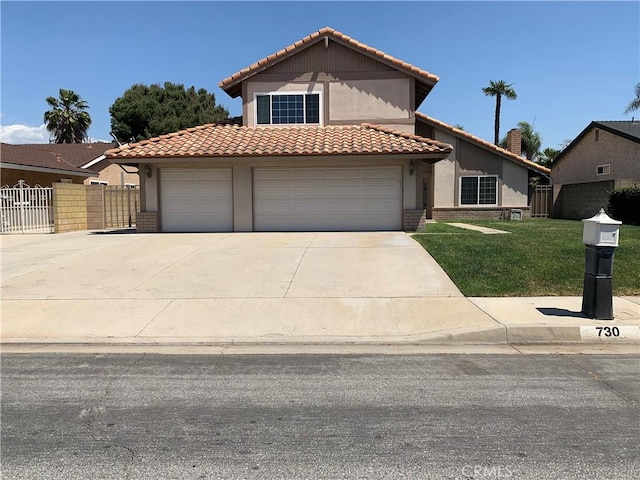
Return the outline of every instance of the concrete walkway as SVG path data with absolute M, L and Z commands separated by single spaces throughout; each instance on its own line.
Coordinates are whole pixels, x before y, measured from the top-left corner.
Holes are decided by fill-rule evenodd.
M 462 223 L 446 223 L 449 225 L 456 227 L 480 232 L 484 234 L 508 234 L 512 232 L 510 232 L 492 228 Z
M 614 298 L 614 321 L 594 321 L 580 315 L 580 297 L 504 298 L 465 298 L 425 250 L 404 233 L 175 234 L 171 235 L 99 234 L 79 233 L 59 235 L 2 237 L 2 301 L 0 330 L 3 345 L 36 344 L 138 345 L 151 347 L 160 345 L 343 344 L 468 344 L 553 343 L 558 342 L 640 344 L 640 297 Z M 600 327 L 618 327 L 607 335 Z

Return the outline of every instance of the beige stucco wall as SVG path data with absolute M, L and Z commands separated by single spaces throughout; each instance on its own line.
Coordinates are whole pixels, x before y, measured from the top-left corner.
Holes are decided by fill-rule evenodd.
M 399 79 L 385 79 L 357 80 L 334 82 L 329 83 L 329 121 L 350 121 L 357 124 L 363 121 L 376 120 L 385 120 L 385 124 L 391 119 L 409 119 L 411 115 L 411 83 L 409 78 L 401 78 Z
M 554 183 L 559 185 L 617 180 L 627 178 L 640 179 L 640 144 L 631 141 L 598 128 L 600 138 L 595 142 L 595 128 L 591 128 L 585 135 L 552 169 L 551 176 Z M 597 166 L 610 164 L 610 175 L 597 175 Z
M 526 207 L 528 203 L 528 170 L 524 167 L 503 158 L 471 143 L 440 130 L 434 129 L 433 134 L 436 140 L 454 145 L 454 149 L 447 159 L 437 162 L 433 168 L 434 208 L 447 208 L 458 207 L 459 197 L 458 189 L 460 176 L 467 174 L 492 175 L 498 175 L 498 207 Z M 486 207 L 463 206 L 465 209 Z
M 381 124 L 391 128 L 409 133 L 414 133 L 414 121 L 411 108 L 412 104 L 412 82 L 409 77 L 402 78 L 360 79 L 341 80 L 336 79 L 321 81 L 291 81 L 287 82 L 253 81 L 246 81 L 243 107 L 244 125 L 256 126 L 255 97 L 259 93 L 289 92 L 320 93 L 321 124 L 359 124 L 365 122 Z
M 97 176 L 87 178 L 84 182 L 85 185 L 90 185 L 92 180 L 108 181 L 108 185 L 123 185 L 127 184 L 136 185 L 140 185 L 138 173 L 126 173 L 119 165 L 113 164 L 105 160 L 91 167 L 92 170 L 99 171 L 99 175 Z M 125 166 L 124 168 L 130 171 L 136 171 L 136 167 Z
M 456 188 L 456 176 L 457 146 L 457 138 L 442 131 L 434 131 L 434 136 L 436 140 L 453 145 L 453 150 L 447 159 L 439 161 L 434 165 L 433 172 L 434 208 L 441 207 L 453 207 L 454 203 Z
M 460 139 L 458 143 L 458 153 L 457 158 L 459 166 L 459 172 L 465 174 L 496 175 L 500 175 L 501 163 L 505 161 L 497 155 L 466 141 Z
M 527 206 L 528 202 L 528 173 L 527 169 L 519 166 L 512 162 L 504 160 L 502 166 L 502 207 L 520 207 Z
M 159 171 L 154 165 L 150 164 L 151 172 L 151 177 L 148 177 L 144 174 L 139 177 L 144 186 L 141 185 L 141 194 L 144 195 L 144 202 L 142 206 L 146 212 L 157 212 L 159 203 Z M 141 166 L 141 171 L 144 171 L 144 166 Z

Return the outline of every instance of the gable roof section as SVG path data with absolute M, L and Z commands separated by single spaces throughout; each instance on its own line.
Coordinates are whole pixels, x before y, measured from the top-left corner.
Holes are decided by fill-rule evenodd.
M 263 71 L 306 48 L 319 42 L 326 38 L 341 44 L 415 78 L 416 82 L 416 105 L 420 104 L 439 80 L 438 76 L 405 62 L 356 40 L 330 27 L 325 27 L 317 31 L 267 57 L 260 60 L 219 82 L 219 87 L 234 98 L 241 95 L 241 86 L 243 82 L 252 76 Z
M 216 158 L 235 157 L 318 156 L 347 155 L 378 155 L 393 154 L 443 158 L 452 151 L 451 145 L 370 124 L 315 127 L 290 126 L 286 127 L 253 127 L 230 125 L 207 124 L 120 147 L 106 152 L 107 159 L 122 163 L 130 159 L 185 157 L 212 157 Z
M 417 120 L 422 121 L 433 127 L 442 129 L 452 134 L 457 137 L 464 139 L 493 153 L 497 154 L 538 173 L 549 176 L 551 170 L 545 167 L 513 153 L 513 152 L 497 146 L 476 136 L 433 118 L 419 112 L 415 112 L 415 116 Z
M 84 176 L 95 176 L 96 172 L 86 169 L 80 168 L 81 164 L 89 159 L 101 155 L 107 147 L 114 145 L 104 143 L 102 148 L 88 147 L 89 144 L 27 144 L 15 145 L 2 143 L 0 147 L 0 161 L 6 169 L 12 165 L 24 167 L 32 167 L 38 171 L 52 171 Z
M 557 156 L 553 166 L 557 165 L 559 162 L 591 129 L 598 128 L 636 143 L 640 143 L 640 122 L 636 121 L 592 121 L 570 144 L 566 146 L 564 150 Z

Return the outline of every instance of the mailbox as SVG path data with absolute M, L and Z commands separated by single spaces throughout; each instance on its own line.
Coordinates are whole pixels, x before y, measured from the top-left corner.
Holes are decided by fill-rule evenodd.
M 598 214 L 588 219 L 583 219 L 583 244 L 601 247 L 618 247 L 619 227 L 622 223 L 609 217 L 601 207 Z
M 591 318 L 602 320 L 613 320 L 613 310 L 612 277 L 614 253 L 619 241 L 619 226 L 622 222 L 612 219 L 605 213 L 604 209 L 600 209 L 599 213 L 591 218 L 582 220 L 583 224 L 583 242 L 586 246 L 585 257 L 585 270 L 583 292 L 582 313 Z

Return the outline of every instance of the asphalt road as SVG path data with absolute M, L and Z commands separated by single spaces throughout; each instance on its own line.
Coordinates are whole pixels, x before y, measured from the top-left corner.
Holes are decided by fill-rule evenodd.
M 1 438 L 2 479 L 308 479 L 377 478 L 400 479 L 636 479 L 640 469 L 640 357 L 625 355 L 516 355 L 316 356 L 310 355 L 266 356 L 89 355 L 4 355 L 2 359 Z

